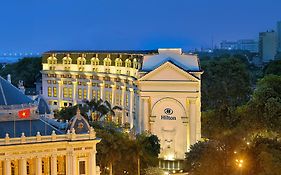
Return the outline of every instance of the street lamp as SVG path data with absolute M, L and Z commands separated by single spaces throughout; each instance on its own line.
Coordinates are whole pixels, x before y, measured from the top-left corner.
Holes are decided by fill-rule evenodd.
M 240 170 L 240 175 L 242 175 L 242 171 L 244 160 L 242 159 L 237 159 L 235 160 L 236 164 Z

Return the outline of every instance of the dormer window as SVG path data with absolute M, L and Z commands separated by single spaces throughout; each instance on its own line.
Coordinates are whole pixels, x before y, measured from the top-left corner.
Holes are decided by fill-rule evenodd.
M 55 56 L 57 55 L 53 54 L 49 57 L 48 58 L 47 60 L 48 64 L 53 65 L 53 64 L 57 64 L 57 58 Z
M 71 64 L 72 63 L 72 59 L 71 59 L 69 54 L 67 54 L 63 59 L 63 64 L 66 65 Z
M 115 66 L 117 67 L 121 67 L 122 65 L 122 61 L 121 56 L 115 59 Z
M 107 55 L 106 59 L 105 57 L 104 60 L 104 66 L 111 66 L 111 62 L 110 55 Z
M 85 65 L 86 63 L 85 55 L 83 54 L 82 56 L 77 58 L 77 65 Z
M 125 62 L 125 67 L 131 67 L 131 60 L 130 59 L 126 59 Z
M 96 56 L 91 59 L 91 64 L 92 66 L 96 66 L 99 65 L 100 59 L 99 61 L 98 54 L 96 54 Z
M 138 67 L 138 62 L 136 58 L 134 58 L 133 61 L 133 68 L 137 69 Z

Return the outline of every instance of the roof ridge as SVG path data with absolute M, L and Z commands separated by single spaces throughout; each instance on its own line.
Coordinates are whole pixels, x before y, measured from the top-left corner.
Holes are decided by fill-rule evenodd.
M 0 80 L 0 89 L 2 92 L 2 94 L 5 105 L 7 105 L 7 101 L 5 95 L 2 85 L 2 82 Z M 0 77 L 3 81 L 5 79 L 0 76 Z

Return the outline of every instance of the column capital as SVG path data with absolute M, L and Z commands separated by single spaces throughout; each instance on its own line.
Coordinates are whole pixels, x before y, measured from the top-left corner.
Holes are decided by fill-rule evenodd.
M 197 98 L 188 98 L 189 102 L 193 104 L 196 103 Z
M 145 100 L 149 100 L 151 98 L 147 96 L 141 96 L 141 99 Z

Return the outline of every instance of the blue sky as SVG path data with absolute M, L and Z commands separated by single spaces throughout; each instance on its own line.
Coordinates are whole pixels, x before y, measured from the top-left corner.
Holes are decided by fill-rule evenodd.
M 75 0 L 1 0 L 0 5 L 0 53 L 11 52 L 42 52 L 50 50 L 73 49 L 108 49 L 112 50 L 123 49 L 154 49 L 160 47 L 181 47 L 186 50 L 196 48 L 211 46 L 212 37 L 216 44 L 223 39 L 232 40 L 244 38 L 257 38 L 260 31 L 264 31 L 268 29 L 275 29 L 277 20 L 281 20 L 281 0 Z

